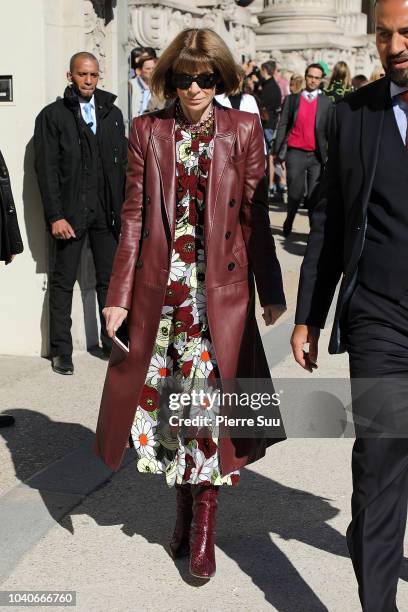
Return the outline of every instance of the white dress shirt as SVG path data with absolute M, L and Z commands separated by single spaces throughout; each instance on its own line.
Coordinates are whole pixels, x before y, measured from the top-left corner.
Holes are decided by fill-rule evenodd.
M 319 89 L 318 89 L 311 91 L 303 90 L 301 94 L 306 100 L 310 102 L 315 100 L 317 96 L 321 94 L 323 92 Z
M 401 87 L 397 85 L 391 81 L 390 86 L 390 92 L 392 100 L 394 113 L 395 117 L 404 145 L 406 144 L 407 129 L 408 121 L 407 122 L 408 105 L 402 98 L 399 94 L 403 93 L 408 90 L 408 87 Z
M 79 96 L 79 101 L 81 110 L 82 118 L 83 116 L 85 122 L 88 123 L 88 119 L 85 114 L 85 108 L 84 110 L 85 105 L 89 103 L 91 106 L 91 112 L 93 124 L 96 128 L 97 123 L 96 118 L 95 103 L 94 94 L 91 99 L 91 100 L 87 101 L 80 97 Z

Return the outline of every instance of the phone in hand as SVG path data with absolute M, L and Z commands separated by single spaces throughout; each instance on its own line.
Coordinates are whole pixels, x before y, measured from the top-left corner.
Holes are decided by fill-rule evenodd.
M 130 351 L 130 346 L 128 330 L 126 322 L 124 321 L 115 334 L 113 338 L 113 342 L 122 350 L 129 354 Z

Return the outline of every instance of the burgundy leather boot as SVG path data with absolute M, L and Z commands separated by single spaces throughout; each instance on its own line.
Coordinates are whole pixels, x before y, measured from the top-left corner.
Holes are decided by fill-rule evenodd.
M 208 579 L 215 575 L 216 568 L 214 543 L 215 531 L 215 521 L 217 505 L 217 499 L 219 487 L 211 485 L 206 486 L 196 485 L 192 485 L 191 489 L 193 497 L 193 519 L 190 534 L 190 573 L 194 576 L 200 578 Z
M 185 484 L 181 485 L 175 485 L 176 491 L 176 496 L 177 512 L 175 529 L 170 544 L 170 551 L 173 559 L 174 559 L 189 555 L 189 540 L 192 517 L 192 507 L 193 501 L 190 484 Z

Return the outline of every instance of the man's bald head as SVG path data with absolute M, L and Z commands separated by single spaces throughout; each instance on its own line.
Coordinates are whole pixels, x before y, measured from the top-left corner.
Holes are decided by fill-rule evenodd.
M 96 57 L 91 53 L 85 51 L 81 51 L 81 52 L 76 53 L 72 56 L 70 60 L 69 69 L 70 73 L 73 73 L 77 60 L 84 60 L 82 59 L 90 60 L 96 63 L 98 67 L 98 71 L 99 69 L 99 63 Z

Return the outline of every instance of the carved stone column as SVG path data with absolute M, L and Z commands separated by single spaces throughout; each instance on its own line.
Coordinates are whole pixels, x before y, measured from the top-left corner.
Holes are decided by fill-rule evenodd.
M 264 50 L 277 48 L 283 51 L 287 50 L 323 47 L 327 45 L 331 45 L 340 38 L 341 31 L 337 23 L 336 0 L 265 0 L 265 8 L 258 16 L 260 26 L 256 29 L 258 50 Z
M 238 5 L 232 0 L 194 0 L 188 4 L 180 0 L 161 0 L 159 4 L 149 0 L 128 0 L 129 16 L 129 51 L 136 46 L 150 46 L 154 48 L 160 53 L 182 29 L 193 27 L 209 27 L 215 30 L 222 37 L 232 50 L 237 60 L 241 62 L 242 56 L 246 58 L 255 56 L 255 35 L 253 29 L 253 20 L 250 9 Z
M 302 73 L 308 63 L 324 60 L 331 67 L 341 59 L 348 63 L 353 74 L 359 68 L 370 65 L 371 55 L 367 48 L 371 41 L 367 33 L 367 17 L 362 11 L 362 0 L 264 0 L 266 8 L 257 15 L 260 25 L 255 31 L 257 36 L 256 45 L 258 59 L 264 60 L 268 57 L 273 57 L 279 61 L 283 69 Z

